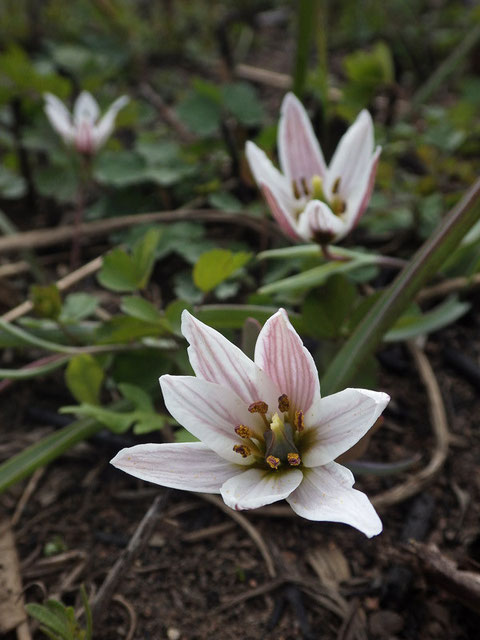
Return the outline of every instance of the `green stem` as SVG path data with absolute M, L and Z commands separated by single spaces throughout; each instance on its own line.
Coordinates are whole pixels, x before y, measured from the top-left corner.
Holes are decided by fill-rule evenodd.
M 31 475 L 36 469 L 44 466 L 57 458 L 76 444 L 90 437 L 106 427 L 92 418 L 85 418 L 74 422 L 69 425 L 58 430 L 32 445 L 0 465 L 0 494 L 10 486 Z M 128 401 L 118 401 L 112 408 L 120 411 L 130 406 Z
M 367 357 L 373 354 L 385 334 L 403 312 L 419 290 L 439 269 L 443 263 L 451 254 L 471 227 L 476 223 L 480 216 L 480 177 L 455 208 L 447 214 L 435 232 L 420 248 L 412 259 L 373 306 L 356 328 L 329 366 L 322 382 L 322 389 L 325 396 L 346 387 Z
M 314 31 L 319 0 L 298 0 L 297 9 L 297 30 L 296 51 L 293 84 L 293 92 L 301 99 L 304 93 L 307 76 L 309 55 Z

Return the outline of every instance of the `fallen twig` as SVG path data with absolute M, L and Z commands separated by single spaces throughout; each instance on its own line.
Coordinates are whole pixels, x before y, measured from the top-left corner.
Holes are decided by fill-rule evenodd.
M 409 349 L 413 357 L 421 378 L 426 388 L 429 404 L 429 412 L 435 438 L 435 444 L 433 453 L 429 463 L 419 472 L 411 476 L 403 483 L 373 497 L 372 502 L 376 508 L 380 508 L 401 502 L 421 491 L 432 479 L 442 467 L 447 457 L 449 444 L 449 434 L 447 418 L 441 392 L 433 370 L 426 355 L 413 343 L 409 343 Z
M 480 574 L 472 572 L 457 569 L 456 563 L 442 554 L 438 548 L 434 544 L 427 545 L 412 540 L 405 548 L 420 561 L 420 565 L 425 571 L 440 587 L 444 589 L 471 609 L 480 614 Z
M 138 526 L 128 545 L 108 573 L 97 594 L 92 605 L 92 614 L 94 621 L 98 624 L 108 609 L 108 604 L 112 598 L 114 592 L 123 575 L 125 575 L 136 558 L 148 542 L 157 524 L 159 518 L 166 504 L 170 491 L 164 491 L 155 498 L 152 504 Z
M 466 289 L 480 286 L 480 274 L 475 274 L 467 278 L 463 276 L 449 279 L 438 284 L 426 287 L 418 292 L 416 299 L 419 302 L 430 300 L 435 298 L 444 297 L 450 294 Z
M 265 562 L 270 577 L 275 578 L 277 574 L 272 557 L 262 537 L 252 523 L 242 514 L 229 508 L 221 499 L 213 495 L 199 493 L 198 496 L 214 505 L 234 520 L 244 529 L 255 543 Z
M 189 220 L 195 220 L 203 222 L 215 222 L 225 224 L 232 224 L 249 228 L 259 233 L 265 230 L 265 220 L 242 212 L 226 213 L 218 210 L 200 209 L 179 209 L 177 210 L 136 214 L 83 223 L 77 228 L 73 225 L 69 225 L 53 228 L 23 232 L 7 237 L 0 237 L 0 252 L 11 252 L 26 248 L 35 248 L 51 246 L 63 242 L 71 240 L 74 235 L 79 233 L 84 237 L 100 236 L 133 226 L 154 223 L 168 223 Z M 268 221 L 272 235 L 278 236 L 279 231 L 275 223 Z

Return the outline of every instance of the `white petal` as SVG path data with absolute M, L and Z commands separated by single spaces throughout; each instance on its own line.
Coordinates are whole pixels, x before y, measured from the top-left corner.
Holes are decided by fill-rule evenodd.
M 236 426 L 242 424 L 248 426 L 253 430 L 260 430 L 260 419 L 258 415 L 253 416 L 248 411 L 247 405 L 232 391 L 226 387 L 191 376 L 177 376 L 165 375 L 160 378 L 160 383 L 164 397 L 165 405 L 173 417 L 191 433 L 219 455 L 225 459 L 237 464 L 244 465 L 252 464 L 255 460 L 251 455 L 245 458 L 233 451 L 233 446 L 237 444 L 246 444 L 237 435 L 234 430 Z
M 302 480 L 304 474 L 298 469 L 289 469 L 283 472 L 271 470 L 248 469 L 226 481 L 221 488 L 221 494 L 224 501 L 228 506 L 235 510 L 252 509 L 267 505 L 287 497 L 298 487 Z
M 382 523 L 375 510 L 365 494 L 352 488 L 354 481 L 352 473 L 344 467 L 333 462 L 324 466 L 311 469 L 305 469 L 302 483 L 287 499 L 293 510 L 299 515 L 310 520 L 337 522 L 348 524 L 362 531 L 366 536 L 371 537 L 379 534 L 382 530 Z
M 355 187 L 351 194 L 349 194 L 346 204 L 346 209 L 344 218 L 349 231 L 356 226 L 368 205 L 370 200 L 374 185 L 379 158 L 381 151 L 381 147 L 377 147 L 361 180 Z
M 46 102 L 45 107 L 45 112 L 52 126 L 67 143 L 72 143 L 74 136 L 74 130 L 71 119 L 71 115 L 65 105 L 57 97 L 50 93 L 45 93 L 44 96 Z
M 272 402 L 276 411 L 276 405 L 278 398 L 277 390 L 272 382 L 259 367 L 236 346 L 228 340 L 220 333 L 198 320 L 186 310 L 182 314 L 182 333 L 190 344 L 188 351 L 190 362 L 196 375 L 203 379 L 229 388 L 243 401 L 246 408 L 255 401 L 265 401 L 273 410 Z
M 100 113 L 98 103 L 88 91 L 82 91 L 75 102 L 73 113 L 74 124 L 78 126 L 82 121 L 92 125 L 97 121 Z
M 278 149 L 281 169 L 290 182 L 294 181 L 300 186 L 303 178 L 310 187 L 312 177 L 316 175 L 323 177 L 326 172 L 325 163 L 322 152 L 307 114 L 303 106 L 293 93 L 288 93 L 282 102 L 281 113 L 278 131 Z
M 288 181 L 273 165 L 265 153 L 249 140 L 246 144 L 246 156 L 250 166 L 251 171 L 269 206 L 273 215 L 284 232 L 289 236 L 295 239 L 299 239 L 296 227 L 294 212 L 298 204 L 293 195 L 292 186 Z
M 332 189 L 336 181 L 340 178 L 338 193 L 342 199 L 348 200 L 350 195 L 364 182 L 364 176 L 368 174 L 368 170 L 374 149 L 374 135 L 372 119 L 368 111 L 363 110 L 341 139 L 333 156 L 327 172 L 327 177 L 325 183 L 325 191 L 328 198 L 332 197 Z
M 314 402 L 320 398 L 320 388 L 317 369 L 313 359 L 308 350 L 304 347 L 301 339 L 291 324 L 285 311 L 281 309 L 267 320 L 258 337 L 255 349 L 255 362 L 275 383 L 280 393 L 287 395 L 294 409 L 306 412 Z
M 305 449 L 302 448 L 302 462 L 308 467 L 314 467 L 330 462 L 349 449 L 361 439 L 373 425 L 385 408 L 391 398 L 386 393 L 360 389 L 349 388 L 340 392 L 324 397 L 312 406 L 311 410 L 305 417 L 305 423 L 308 429 L 305 433 Z
M 201 443 L 144 444 L 122 449 L 111 461 L 112 465 L 133 476 L 149 482 L 172 488 L 211 493 L 220 493 L 220 489 L 224 482 L 238 473 L 241 468 L 226 461 Z
M 340 217 L 335 215 L 328 206 L 324 202 L 317 200 L 311 200 L 301 214 L 298 221 L 298 230 L 303 239 L 308 240 L 320 240 L 325 237 L 324 245 L 332 241 L 341 239 L 347 233 L 347 227 L 344 221 Z
M 98 123 L 98 125 L 94 127 L 94 140 L 95 148 L 97 149 L 103 145 L 111 134 L 114 128 L 115 120 L 118 113 L 129 101 L 129 96 L 122 96 L 115 100 Z

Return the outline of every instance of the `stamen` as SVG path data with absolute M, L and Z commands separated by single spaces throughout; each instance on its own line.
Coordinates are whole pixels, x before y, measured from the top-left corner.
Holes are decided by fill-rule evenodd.
M 309 194 L 309 190 L 307 182 L 305 178 L 303 176 L 300 181 L 305 195 L 308 196 Z
M 281 463 L 279 458 L 272 455 L 269 455 L 266 459 L 267 464 L 273 469 L 277 470 Z
M 252 431 L 247 426 L 240 424 L 235 427 L 235 432 L 239 437 L 244 438 L 251 438 L 253 435 Z
M 283 413 L 288 412 L 290 407 L 289 400 L 288 396 L 286 394 L 282 394 L 278 399 L 278 407 L 279 411 Z
M 269 423 L 266 417 L 266 414 L 268 410 L 268 406 L 265 402 L 261 401 L 256 401 L 247 408 L 250 413 L 259 413 L 261 416 L 267 429 L 270 427 Z
M 296 199 L 300 199 L 301 195 L 297 184 L 295 180 L 292 180 L 292 189 L 294 196 Z
M 257 402 L 253 402 L 248 408 L 249 413 L 255 413 L 266 414 L 268 410 L 268 406 L 265 402 L 261 401 L 255 401 Z
M 294 426 L 298 432 L 299 430 L 299 432 L 304 430 L 304 412 L 300 410 L 295 412 L 294 425 Z
M 331 201 L 331 208 L 334 214 L 338 216 L 345 212 L 346 208 L 346 202 L 342 200 L 342 199 L 338 197 L 334 197 Z
M 339 176 L 334 182 L 332 188 L 332 194 L 337 194 L 339 190 L 341 179 Z
M 301 459 L 299 454 L 297 453 L 288 453 L 287 456 L 287 460 L 290 466 L 299 466 L 301 463 Z
M 242 445 L 234 445 L 233 447 L 233 451 L 239 454 L 244 458 L 248 457 L 251 453 L 250 449 L 248 446 Z

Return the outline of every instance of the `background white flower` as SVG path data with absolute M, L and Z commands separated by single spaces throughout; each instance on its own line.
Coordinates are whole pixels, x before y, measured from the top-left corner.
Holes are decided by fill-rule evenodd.
M 128 96 L 122 96 L 115 100 L 100 120 L 100 110 L 98 104 L 91 94 L 86 91 L 82 91 L 75 102 L 73 110 L 73 118 L 63 102 L 51 93 L 45 93 L 45 112 L 52 126 L 67 144 L 74 146 L 79 153 L 90 155 L 94 154 L 106 141 L 113 131 L 116 117 L 118 113 L 129 101 Z
M 263 151 L 250 141 L 246 144 L 246 155 L 257 184 L 261 189 L 274 216 L 284 232 L 293 239 L 314 240 L 323 245 L 340 240 L 354 228 L 368 205 L 372 191 L 381 147 L 374 147 L 374 136 L 372 119 L 368 111 L 363 110 L 341 139 L 328 167 L 306 112 L 294 94 L 288 92 L 282 103 L 277 142 L 281 172 L 276 169 Z
M 163 375 L 160 380 L 166 406 L 175 419 L 202 442 L 140 445 L 121 450 L 111 462 L 116 467 L 139 478 L 173 488 L 221 494 L 226 504 L 235 510 L 256 508 L 285 498 L 296 513 L 311 520 L 341 522 L 354 526 L 369 536 L 379 534 L 383 525 L 366 495 L 352 488 L 354 482 L 353 473 L 333 460 L 354 445 L 373 425 L 389 401 L 388 394 L 361 389 L 348 389 L 321 399 L 317 370 L 313 359 L 289 321 L 286 312 L 281 309 L 266 322 L 258 337 L 253 361 L 223 336 L 184 311 L 182 318 L 182 331 L 189 342 L 188 354 L 196 377 Z

